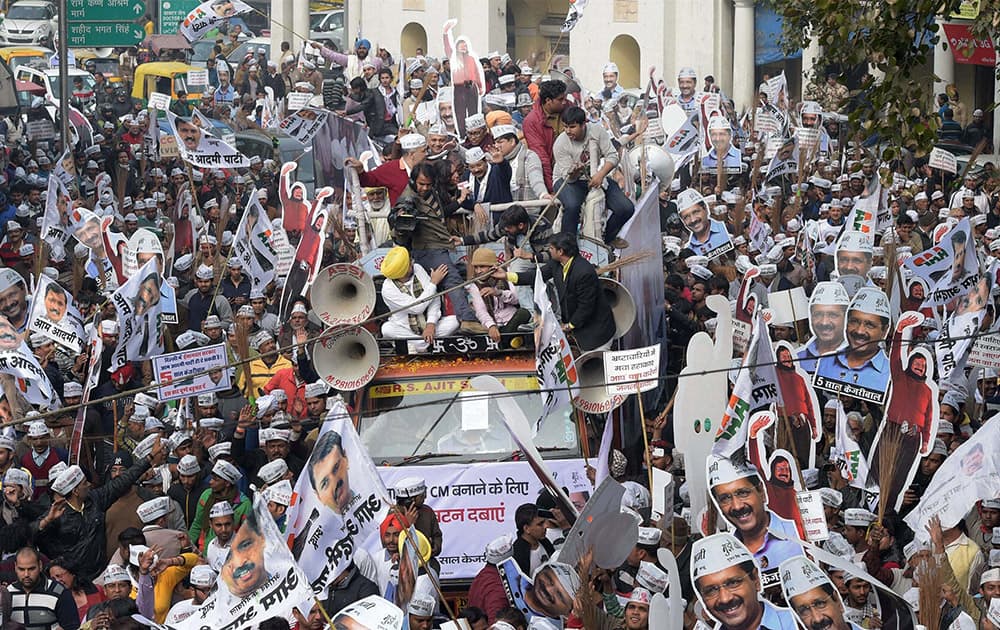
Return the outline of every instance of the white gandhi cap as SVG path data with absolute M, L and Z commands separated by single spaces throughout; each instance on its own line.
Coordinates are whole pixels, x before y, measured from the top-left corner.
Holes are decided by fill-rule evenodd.
M 691 580 L 695 581 L 704 576 L 724 570 L 747 561 L 753 561 L 753 557 L 744 545 L 730 533 L 718 533 L 693 542 L 691 556 Z

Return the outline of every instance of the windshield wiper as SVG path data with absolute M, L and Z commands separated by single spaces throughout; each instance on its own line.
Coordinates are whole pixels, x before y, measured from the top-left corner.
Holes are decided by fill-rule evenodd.
M 397 466 L 418 463 L 430 459 L 434 459 L 448 457 L 462 457 L 463 454 L 426 452 L 422 454 L 409 456 L 402 459 L 399 463 L 395 464 Z

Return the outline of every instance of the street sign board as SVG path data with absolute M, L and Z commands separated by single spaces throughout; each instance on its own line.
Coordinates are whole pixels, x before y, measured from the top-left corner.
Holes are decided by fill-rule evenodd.
M 77 48 L 88 47 L 133 46 L 144 39 L 145 33 L 143 27 L 133 23 L 87 22 L 71 23 L 67 24 L 68 34 L 67 46 Z
M 129 22 L 139 19 L 145 12 L 146 2 L 142 0 L 67 0 L 68 18 L 69 23 L 118 22 Z
M 190 12 L 200 5 L 202 0 L 161 0 L 159 3 L 158 32 L 162 34 L 176 34 L 180 23 L 185 19 Z

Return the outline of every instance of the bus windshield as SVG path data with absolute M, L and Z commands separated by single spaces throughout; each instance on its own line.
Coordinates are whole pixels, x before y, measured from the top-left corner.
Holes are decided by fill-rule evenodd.
M 397 464 L 409 458 L 434 458 L 434 462 L 495 461 L 508 458 L 517 448 L 503 422 L 499 406 L 487 394 L 474 391 L 469 382 L 473 375 L 424 379 L 403 379 L 373 383 L 367 389 L 359 430 L 362 441 L 376 464 Z M 573 407 L 566 405 L 550 414 L 541 424 L 534 441 L 540 451 L 557 451 L 557 457 L 581 456 Z M 530 423 L 536 423 L 541 412 L 542 402 L 534 374 L 498 376 L 508 389 Z

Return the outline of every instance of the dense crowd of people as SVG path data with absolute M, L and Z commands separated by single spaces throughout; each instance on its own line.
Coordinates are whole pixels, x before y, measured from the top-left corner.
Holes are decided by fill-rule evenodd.
M 94 94 L 76 93 L 71 146 L 32 137 L 28 121 L 53 116 L 38 102 L 21 118 L 3 118 L 0 187 L 0 474 L 4 496 L 0 505 L 0 616 L 5 626 L 32 629 L 179 627 L 494 629 L 708 627 L 736 630 L 810 628 L 999 628 L 1000 616 L 1000 443 L 997 359 L 991 348 L 1000 291 L 1000 174 L 991 162 L 950 166 L 935 153 L 885 162 L 847 126 L 848 89 L 832 73 L 795 100 L 782 77 L 765 77 L 753 104 L 742 113 L 712 79 L 686 68 L 639 91 L 622 89 L 616 64 L 604 66 L 602 87 L 581 87 L 571 68 L 519 62 L 499 50 L 479 59 L 448 22 L 443 59 L 419 54 L 399 61 L 362 38 L 345 54 L 310 41 L 301 52 L 255 50 L 235 64 L 225 56 L 243 41 L 238 27 L 218 36 L 197 101 L 180 90 L 163 113 L 128 95 L 140 58 L 126 49 L 118 78 L 95 73 Z M 460 608 L 443 601 L 438 558 L 447 542 L 420 475 L 392 484 L 392 508 L 380 515 L 370 542 L 353 546 L 336 574 L 286 615 L 260 603 L 265 540 L 289 546 L 296 560 L 330 528 L 350 529 L 348 471 L 365 467 L 344 436 L 324 426 L 345 401 L 313 359 L 325 326 L 307 289 L 319 270 L 337 262 L 376 267 L 384 319 L 368 327 L 382 339 L 404 339 L 409 353 L 434 353 L 437 339 L 466 335 L 490 338 L 495 353 L 513 352 L 544 315 L 532 287 L 538 278 L 552 286 L 559 327 L 579 353 L 620 347 L 614 311 L 581 242 L 629 265 L 628 227 L 638 211 L 658 213 L 664 304 L 637 304 L 662 315 L 663 370 L 654 409 L 615 411 L 642 447 L 617 450 L 587 422 L 594 499 L 580 511 L 549 483 L 533 502 L 508 507 L 511 534 L 482 542 L 483 561 Z M 321 116 L 362 123 L 367 154 L 343 154 L 317 191 L 298 182 L 281 155 L 231 155 L 236 167 L 199 163 L 201 137 L 216 123 L 233 131 L 289 129 Z M 154 357 L 224 346 L 224 362 L 205 371 L 202 394 L 163 399 Z M 988 154 L 992 131 L 948 89 L 924 115 L 939 120 L 941 145 L 962 143 Z M 701 389 L 706 373 L 680 374 L 707 348 L 718 349 L 729 388 Z M 337 518 L 315 511 L 303 530 L 290 518 L 304 487 Z M 693 422 L 683 401 L 698 398 L 718 416 Z M 587 550 L 580 543 L 602 518 L 616 527 Z M 223 616 L 222 591 L 234 610 L 259 604 L 255 619 Z

